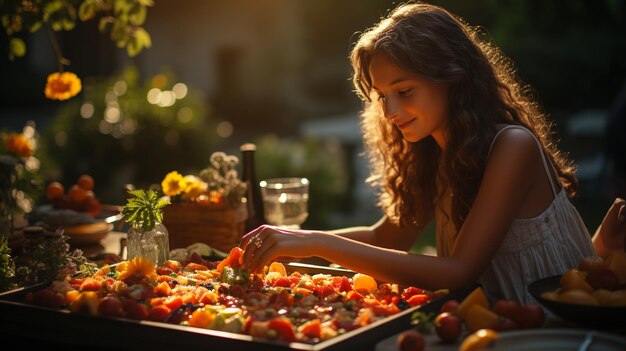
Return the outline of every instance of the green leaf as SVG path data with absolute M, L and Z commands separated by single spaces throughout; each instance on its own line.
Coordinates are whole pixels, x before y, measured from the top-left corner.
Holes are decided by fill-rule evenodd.
M 26 51 L 26 46 L 23 40 L 19 38 L 12 38 L 10 42 L 10 53 L 16 57 L 22 57 L 25 55 Z
M 134 31 L 133 36 L 137 39 L 138 45 L 139 43 L 141 50 L 145 47 L 147 48 L 151 47 L 151 38 L 148 32 L 146 32 L 142 27 L 138 28 Z
M 79 17 L 81 21 L 86 21 L 94 17 L 95 15 L 95 7 L 93 2 L 91 1 L 85 1 L 80 5 L 79 10 Z
M 112 24 L 112 20 L 111 17 L 104 17 L 100 19 L 99 24 L 99 30 L 102 34 L 103 33 L 106 31 L 107 27 L 108 26 Z
M 68 31 L 72 30 L 75 26 L 75 22 L 66 18 L 62 21 L 63 25 L 63 29 L 67 31 Z
M 142 6 L 138 3 L 136 3 L 136 4 L 132 6 L 129 12 L 129 22 L 133 25 L 138 26 L 142 25 L 145 21 L 146 20 L 147 12 L 146 7 Z
M 133 196 L 127 200 L 127 203 L 124 207 L 122 213 L 124 216 L 126 222 L 135 226 L 139 226 L 146 230 L 152 230 L 157 222 L 161 222 L 163 217 L 163 213 L 161 204 L 165 202 L 170 203 L 166 200 L 159 199 L 157 193 L 152 190 L 145 191 L 141 189 L 133 190 L 128 193 Z
M 43 23 L 42 21 L 37 21 L 33 23 L 30 28 L 30 32 L 33 33 L 40 29 Z

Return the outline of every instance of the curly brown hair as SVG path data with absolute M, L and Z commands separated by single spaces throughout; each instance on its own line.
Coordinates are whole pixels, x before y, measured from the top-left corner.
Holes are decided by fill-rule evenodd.
M 365 103 L 361 121 L 371 172 L 367 182 L 380 189 L 379 204 L 391 220 L 402 225 L 412 223 L 422 228 L 431 221 L 444 189 L 448 188 L 454 194 L 450 213 L 445 212 L 459 231 L 475 199 L 485 170 L 490 146 L 500 124 L 523 125 L 538 137 L 559 175 L 569 196 L 573 196 L 578 185 L 574 172 L 574 166 L 557 148 L 552 139 L 551 125 L 531 94 L 531 89 L 517 78 L 513 65 L 492 42 L 482 39 L 480 31 L 440 7 L 421 3 L 400 4 L 376 25 L 361 34 L 350 55 L 351 62 L 354 69 L 353 83 L 359 96 Z M 448 84 L 448 144 L 443 152 L 431 137 L 412 143 L 406 141 L 399 130 L 384 119 L 379 104 L 372 96 L 372 82 L 369 72 L 370 59 L 377 53 L 384 53 L 400 68 L 418 75 L 432 82 Z

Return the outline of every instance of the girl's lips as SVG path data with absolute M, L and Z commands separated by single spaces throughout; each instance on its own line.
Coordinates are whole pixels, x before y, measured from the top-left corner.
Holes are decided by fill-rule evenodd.
M 398 122 L 397 127 L 401 129 L 407 126 L 416 120 L 414 117 L 413 119 L 411 119 L 405 122 L 399 123 Z

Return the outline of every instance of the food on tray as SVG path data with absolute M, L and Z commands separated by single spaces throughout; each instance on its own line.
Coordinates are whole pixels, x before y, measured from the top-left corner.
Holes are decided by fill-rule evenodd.
M 197 259 L 181 262 L 170 260 L 160 267 L 142 257 L 122 262 L 114 267 L 105 266 L 92 276 L 53 282 L 50 287 L 28 295 L 27 302 L 36 305 L 104 317 L 116 317 L 152 321 L 245 334 L 260 338 L 288 342 L 316 343 L 369 324 L 413 306 L 427 303 L 438 295 L 413 287 L 402 289 L 395 284 L 379 283 L 367 275 L 359 274 L 353 277 L 322 274 L 288 273 L 284 265 L 274 261 L 262 274 L 250 274 L 240 268 L 241 249 L 236 246 L 224 260 L 215 262 Z
M 622 250 L 617 250 L 610 253 L 606 258 L 595 256 L 586 257 L 582 259 L 577 269 L 571 269 L 564 273 L 560 280 L 560 288 L 553 291 L 544 292 L 541 297 L 548 300 L 574 304 L 587 305 L 614 306 L 626 306 L 626 253 Z

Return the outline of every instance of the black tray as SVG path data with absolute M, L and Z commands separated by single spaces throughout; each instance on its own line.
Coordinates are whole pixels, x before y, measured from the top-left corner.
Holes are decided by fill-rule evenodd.
M 413 307 L 396 314 L 328 340 L 315 344 L 275 342 L 240 334 L 148 321 L 138 321 L 120 318 L 107 318 L 84 315 L 30 305 L 23 302 L 27 293 L 42 289 L 50 285 L 46 283 L 7 292 L 0 295 L 0 336 L 25 344 L 37 345 L 58 344 L 65 346 L 87 346 L 89 350 L 98 349 L 110 349 L 133 350 L 143 349 L 162 350 L 168 349 L 187 350 L 298 350 L 373 350 L 376 343 L 409 327 L 412 314 L 418 310 L 426 312 L 438 312 L 442 304 L 449 299 L 461 300 L 468 294 L 469 290 L 454 292 L 421 306 Z M 326 273 L 336 275 L 351 275 L 355 273 L 348 270 L 296 263 L 285 264 L 289 271 L 297 271 L 310 274 Z

